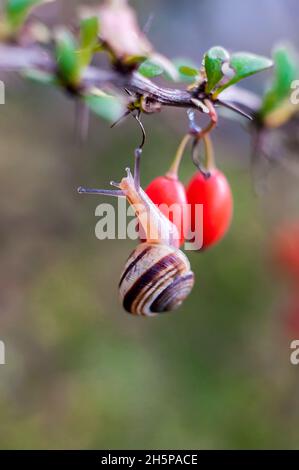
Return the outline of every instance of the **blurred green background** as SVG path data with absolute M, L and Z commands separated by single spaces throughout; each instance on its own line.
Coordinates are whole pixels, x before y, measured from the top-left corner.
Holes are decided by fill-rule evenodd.
M 243 125 L 222 118 L 214 136 L 218 165 L 230 179 L 235 201 L 235 214 L 231 230 L 222 243 L 206 253 L 191 253 L 190 258 L 197 280 L 193 293 L 178 312 L 152 319 L 131 317 L 123 312 L 118 302 L 117 282 L 124 263 L 135 243 L 128 241 L 98 241 L 94 235 L 95 209 L 102 198 L 78 196 L 75 189 L 80 185 L 107 187 L 110 180 L 121 178 L 125 166 L 132 165 L 134 149 L 141 138 L 134 119 L 128 119 L 120 126 L 111 130 L 107 124 L 92 116 L 88 141 L 81 145 L 74 134 L 74 103 L 58 91 L 25 81 L 11 74 L 5 76 L 7 105 L 1 106 L 0 123 L 1 156 L 0 160 L 1 216 L 0 249 L 0 339 L 5 342 L 7 364 L 0 367 L 0 448 L 24 448 L 124 448 L 298 448 L 299 389 L 298 368 L 290 364 L 289 338 L 284 334 L 280 313 L 285 288 L 268 261 L 269 227 L 267 216 L 269 208 L 260 194 L 256 196 L 250 168 L 250 139 Z M 297 29 L 298 3 L 294 1 L 173 1 L 131 2 L 137 10 L 142 25 L 153 12 L 153 20 L 149 35 L 156 48 L 170 57 L 187 56 L 198 62 L 207 48 L 216 44 L 235 50 L 248 50 L 269 55 L 275 41 L 286 37 L 298 45 Z M 165 172 L 186 129 L 187 119 L 184 111 L 164 109 L 162 113 L 144 118 L 148 136 L 142 163 L 142 182 L 144 186 L 155 176 Z M 63 14 L 71 23 L 76 2 L 61 1 L 52 16 Z M 270 73 L 247 79 L 247 88 L 262 91 Z M 191 159 L 185 158 L 182 168 L 182 179 L 187 182 L 193 171 Z M 273 192 L 279 197 L 279 187 Z

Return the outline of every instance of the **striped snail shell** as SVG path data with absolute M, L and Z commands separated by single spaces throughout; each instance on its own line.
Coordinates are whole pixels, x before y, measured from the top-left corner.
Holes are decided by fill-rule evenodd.
M 127 261 L 120 279 L 119 288 L 120 298 L 125 310 L 132 314 L 148 316 L 155 316 L 156 314 L 173 310 L 179 307 L 191 291 L 194 283 L 194 275 L 190 268 L 190 264 L 183 252 L 178 249 L 168 245 L 149 243 L 145 242 L 138 245 L 129 257 Z

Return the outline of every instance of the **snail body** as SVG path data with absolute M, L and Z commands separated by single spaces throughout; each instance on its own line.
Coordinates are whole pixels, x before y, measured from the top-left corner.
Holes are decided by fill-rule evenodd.
M 167 219 L 137 183 L 128 170 L 127 175 L 120 183 L 119 187 L 125 194 L 129 202 L 132 206 L 138 219 L 141 238 L 147 241 L 138 245 L 128 258 L 119 282 L 119 293 L 122 304 L 126 311 L 133 314 L 148 316 L 154 316 L 159 313 L 174 310 L 179 307 L 191 291 L 194 283 L 194 275 L 190 268 L 190 264 L 184 253 L 178 249 L 180 242 L 180 235 L 175 225 Z
M 135 161 L 135 171 L 134 178 L 129 169 L 126 169 L 128 175 L 122 179 L 120 183 L 110 183 L 119 190 L 100 190 L 79 188 L 80 193 L 102 194 L 125 197 L 133 208 L 138 220 L 140 239 L 145 240 L 136 247 L 127 260 L 119 282 L 119 296 L 125 310 L 131 314 L 149 316 L 154 316 L 160 313 L 174 310 L 179 307 L 192 290 L 194 283 L 194 275 L 190 268 L 190 263 L 184 253 L 178 249 L 180 242 L 180 235 L 177 228 L 158 208 L 141 188 L 139 182 L 139 175 L 136 170 L 138 166 Z

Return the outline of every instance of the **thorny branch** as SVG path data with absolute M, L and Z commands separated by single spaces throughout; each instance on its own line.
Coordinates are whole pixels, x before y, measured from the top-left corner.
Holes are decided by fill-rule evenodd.
M 147 112 L 153 112 L 158 111 L 164 106 L 183 108 L 191 108 L 209 114 L 210 110 L 206 100 L 212 100 L 202 90 L 198 89 L 185 90 L 173 88 L 165 87 L 158 85 L 151 80 L 144 77 L 135 71 L 123 71 L 115 69 L 105 70 L 95 66 L 90 66 L 84 71 L 79 88 L 70 90 L 66 86 L 66 91 L 83 96 L 87 94 L 95 87 L 101 88 L 107 86 L 112 87 L 119 91 L 126 89 L 133 95 L 139 95 L 144 97 L 147 108 Z M 0 45 L 0 72 L 22 72 L 31 69 L 56 74 L 56 63 L 48 51 L 38 47 L 26 47 L 11 45 Z M 234 87 L 234 90 L 223 91 L 221 100 L 217 99 L 212 103 L 216 106 L 221 106 L 226 107 L 250 119 L 260 105 L 260 99 L 254 94 L 238 87 Z

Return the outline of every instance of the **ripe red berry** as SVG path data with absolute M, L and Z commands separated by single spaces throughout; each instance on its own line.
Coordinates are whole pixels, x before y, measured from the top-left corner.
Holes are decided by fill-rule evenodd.
M 192 178 L 187 187 L 187 198 L 188 202 L 191 206 L 191 216 L 190 227 L 193 233 L 198 233 L 198 231 L 202 231 L 203 242 L 202 249 L 212 246 L 222 239 L 229 227 L 231 222 L 233 210 L 233 200 L 230 186 L 224 174 L 215 168 L 211 170 L 210 176 L 206 176 L 198 171 Z M 200 203 L 203 207 L 203 226 L 199 226 L 196 220 L 195 213 L 195 205 Z
M 159 176 L 152 181 L 145 190 L 146 193 L 150 198 L 159 208 L 164 215 L 169 218 L 169 220 L 175 224 L 178 230 L 180 237 L 180 246 L 184 241 L 184 219 L 187 208 L 187 199 L 184 185 L 180 182 L 176 176 L 166 175 L 164 176 Z M 175 204 L 179 209 L 177 218 L 171 208 Z
M 274 234 L 272 242 L 272 247 L 273 257 L 276 262 L 281 269 L 286 273 L 290 275 L 293 279 L 298 281 L 299 277 L 299 220 L 293 220 L 295 221 L 285 222 L 279 227 Z

